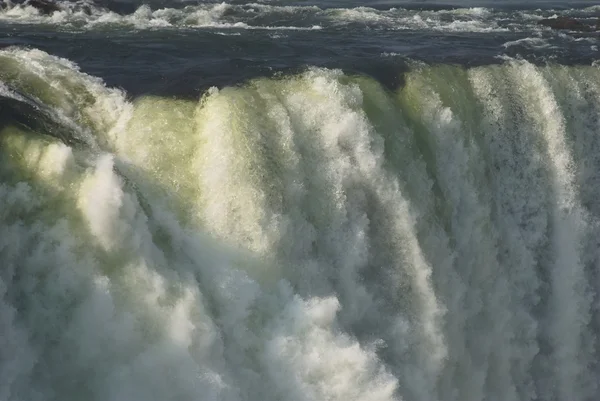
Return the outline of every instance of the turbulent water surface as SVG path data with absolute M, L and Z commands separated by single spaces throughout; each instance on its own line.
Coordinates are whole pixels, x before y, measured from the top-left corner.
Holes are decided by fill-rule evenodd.
M 0 13 L 0 401 L 526 401 L 594 401 L 600 399 L 600 80 L 597 32 L 555 31 L 536 24 L 541 19 L 564 14 L 594 25 L 600 9 L 591 2 L 546 2 L 284 1 L 210 3 L 199 1 L 92 1 L 60 2 L 61 10 L 46 15 L 33 7 L 9 2 Z

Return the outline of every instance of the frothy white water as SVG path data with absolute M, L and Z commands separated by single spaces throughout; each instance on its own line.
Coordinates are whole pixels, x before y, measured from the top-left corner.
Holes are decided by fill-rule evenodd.
M 30 5 L 8 3 L 5 9 L 0 10 L 0 21 L 7 23 L 52 25 L 72 30 L 85 29 L 103 29 L 115 27 L 141 29 L 248 29 L 285 30 L 318 30 L 323 28 L 357 26 L 380 30 L 409 30 L 447 32 L 506 32 L 539 30 L 534 23 L 542 17 L 541 13 L 531 14 L 520 11 L 514 13 L 484 8 L 471 8 L 440 10 L 415 10 L 400 8 L 379 9 L 370 7 L 322 8 L 315 6 L 288 6 L 252 3 L 245 4 L 217 3 L 208 3 L 183 6 L 179 8 L 166 7 L 153 9 L 147 5 L 141 5 L 133 12 L 121 14 L 104 7 L 102 2 L 80 1 L 57 1 L 59 9 L 48 14 Z M 591 14 L 593 10 L 576 10 L 584 14 Z
M 594 67 L 536 67 L 521 61 L 467 70 L 456 67 L 415 67 L 398 93 L 390 94 L 374 81 L 320 68 L 287 78 L 255 80 L 240 87 L 209 90 L 198 102 L 147 97 L 127 102 L 123 94 L 80 72 L 74 64 L 36 50 L 11 49 L 0 52 L 1 95 L 17 99 L 23 93 L 94 136 L 100 150 L 70 147 L 42 133 L 6 123 L 0 132 L 0 296 L 0 398 L 8 400 L 449 400 L 590 400 L 597 397 L 598 263 L 597 147 L 599 74 Z
M 90 2 L 72 2 L 57 2 L 60 9 L 46 14 L 37 8 L 24 4 L 9 5 L 5 10 L 0 11 L 0 20 L 11 23 L 32 24 L 43 24 L 64 26 L 74 29 L 86 29 L 120 27 L 125 27 L 137 29 L 190 28 L 247 29 L 272 30 L 317 30 L 322 28 L 318 25 L 305 26 L 281 25 L 263 25 L 249 24 L 255 12 L 224 3 L 189 6 L 180 9 L 172 8 L 151 9 L 148 5 L 142 5 L 130 14 L 120 14 Z M 237 18 L 229 15 L 236 12 L 240 14 Z M 276 7 L 277 13 L 281 12 L 280 7 Z

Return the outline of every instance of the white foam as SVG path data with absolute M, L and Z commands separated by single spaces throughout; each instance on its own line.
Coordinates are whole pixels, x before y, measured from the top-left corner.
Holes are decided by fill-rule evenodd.
M 498 26 L 497 21 L 490 17 L 489 11 L 485 9 L 462 9 L 451 11 L 415 11 L 402 9 L 378 10 L 366 7 L 360 7 L 351 9 L 333 9 L 325 10 L 322 14 L 328 18 L 335 25 L 354 23 L 363 23 L 383 29 L 405 29 L 445 31 L 456 32 L 499 32 L 509 30 Z
M 273 253 L 274 238 L 263 237 L 260 217 L 271 210 L 260 211 L 249 186 L 227 188 L 227 181 L 236 182 L 241 171 L 223 165 L 222 182 L 208 181 L 202 185 L 181 181 L 194 195 L 192 208 L 211 211 L 204 223 L 218 231 L 221 239 L 235 243 L 238 234 L 218 227 L 233 216 L 233 212 L 204 203 L 211 190 L 221 199 L 231 190 L 246 197 L 243 225 L 237 227 L 257 237 L 252 253 L 241 255 L 207 238 L 201 225 L 179 219 L 146 174 L 153 172 L 154 154 L 163 148 L 153 135 L 164 136 L 164 131 L 151 131 L 152 125 L 141 126 L 145 131 L 136 133 L 135 112 L 126 106 L 122 112 L 130 113 L 124 123 L 110 116 L 114 126 L 105 136 L 118 153 L 97 155 L 90 161 L 38 139 L 29 140 L 19 131 L 3 136 L 2 151 L 12 156 L 3 160 L 2 168 L 15 164 L 18 174 L 45 182 L 44 188 L 54 187 L 50 194 L 35 185 L 30 191 L 19 190 L 21 184 L 8 184 L 2 207 L 17 221 L 13 226 L 4 217 L 2 243 L 17 236 L 22 242 L 8 251 L 0 247 L 4 262 L 21 263 L 20 280 L 5 271 L 1 278 L 12 283 L 1 310 L 15 336 L 21 330 L 12 318 L 14 297 L 27 296 L 28 308 L 18 310 L 34 349 L 30 352 L 27 344 L 19 345 L 19 363 L 10 363 L 16 374 L 7 376 L 2 393 L 29 400 L 53 394 L 80 398 L 165 400 L 175 398 L 194 399 L 235 400 L 314 395 L 318 399 L 342 400 L 375 397 L 378 401 L 395 399 L 396 381 L 369 346 L 361 344 L 337 326 L 337 314 L 341 307 L 335 296 L 296 295 L 282 274 L 280 286 L 253 271 Z M 97 97 L 93 105 L 113 96 L 108 90 L 91 91 L 97 83 L 72 68 L 69 75 L 64 69 L 53 91 L 60 94 L 68 81 L 78 81 Z M 218 159 L 237 149 L 235 142 L 211 143 L 208 153 Z M 49 175 L 38 162 L 40 151 L 62 166 Z M 42 73 L 55 70 L 62 62 L 47 55 Z M 37 378 L 30 375 L 32 363 L 50 367 Z M 20 219 L 18 210 L 25 207 L 35 223 L 31 226 Z M 1 55 L 26 59 L 28 52 L 11 50 Z M 198 180 L 203 174 L 186 166 L 181 172 Z M 213 90 L 209 104 L 222 95 L 226 106 L 229 96 Z M 120 167 L 123 175 L 135 179 L 136 191 L 117 172 Z M 186 139 L 204 143 L 204 130 Z M 23 63 L 24 70 L 34 71 L 41 67 L 34 63 Z M 215 118 L 214 131 L 224 128 L 218 123 L 225 108 Z M 277 267 L 262 266 L 269 275 L 277 274 Z M 31 51 L 31 59 L 43 58 L 40 52 Z M 44 287 L 29 297 L 31 287 Z M 21 195 L 22 206 L 11 201 Z M 45 273 L 53 279 L 41 281 Z M 115 132 L 115 127 L 132 132 Z M 26 162 L 16 162 L 22 154 Z M 271 262 L 284 262 L 273 256 Z M 83 388 L 72 383 L 86 383 Z
M 60 3 L 63 8 L 48 15 L 40 13 L 40 11 L 30 6 L 15 5 L 6 11 L 0 12 L 0 20 L 16 23 L 37 24 L 67 25 L 75 29 L 91 29 L 104 26 L 119 25 L 139 29 L 184 28 L 210 28 L 233 29 L 274 30 L 319 30 L 322 26 L 314 25 L 309 27 L 295 26 L 266 26 L 252 25 L 242 21 L 230 22 L 224 17 L 225 13 L 235 7 L 226 3 L 202 5 L 198 6 L 187 6 L 181 9 L 167 8 L 153 10 L 147 5 L 141 5 L 133 14 L 123 15 L 92 5 L 87 5 L 88 13 L 81 7 L 75 7 L 67 3 Z M 269 7 L 264 11 L 271 12 L 273 8 Z M 277 12 L 282 11 L 277 8 Z
M 498 25 L 498 21 L 514 18 L 504 12 L 482 8 L 468 8 L 452 10 L 426 11 L 419 11 L 396 8 L 381 10 L 368 7 L 342 8 L 320 8 L 316 6 L 290 6 L 254 3 L 244 4 L 215 3 L 195 5 L 188 5 L 182 8 L 172 8 L 152 9 L 145 4 L 131 14 L 122 15 L 91 4 L 61 2 L 62 10 L 47 15 L 41 14 L 36 8 L 16 5 L 0 13 L 0 20 L 16 23 L 58 25 L 72 29 L 92 29 L 109 26 L 121 26 L 133 29 L 206 29 L 211 28 L 226 29 L 303 30 L 316 30 L 332 26 L 342 26 L 362 24 L 379 29 L 401 30 L 406 29 L 422 29 L 453 32 L 502 32 L 510 29 Z M 283 18 L 293 18 L 296 14 L 300 20 L 312 19 L 314 23 L 310 26 L 294 25 L 293 21 L 288 25 L 256 25 L 252 22 L 256 17 L 267 18 L 272 17 L 276 20 Z M 523 26 L 519 19 L 528 18 L 524 13 L 511 26 L 510 30 L 530 30 L 527 25 Z
M 545 49 L 553 47 L 548 41 L 548 40 L 543 38 L 537 37 L 527 37 L 529 38 L 524 38 L 513 41 L 506 42 L 502 46 L 505 48 L 516 46 L 524 46 L 529 48 L 538 49 Z

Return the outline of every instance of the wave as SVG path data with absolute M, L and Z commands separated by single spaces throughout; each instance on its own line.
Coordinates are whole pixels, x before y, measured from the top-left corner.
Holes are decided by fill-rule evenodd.
M 554 47 L 549 40 L 541 37 L 529 37 L 511 41 L 507 42 L 503 44 L 503 47 L 507 48 L 515 46 L 523 46 L 527 48 L 536 49 L 546 49 Z
M 116 26 L 121 26 L 139 29 L 178 28 L 216 28 L 298 30 L 320 29 L 318 25 L 306 26 L 294 26 L 252 25 L 240 18 L 227 17 L 235 7 L 225 3 L 194 6 L 187 6 L 181 9 L 171 8 L 164 8 L 153 10 L 147 5 L 142 5 L 130 14 L 121 14 L 89 2 L 66 2 L 59 2 L 61 10 L 46 14 L 34 7 L 23 4 L 17 4 L 0 13 L 0 19 L 6 22 L 32 24 L 68 25 L 72 28 L 82 28 L 89 29 Z
M 540 30 L 535 21 L 551 14 L 552 10 L 524 11 L 481 8 L 468 8 L 429 10 L 397 8 L 381 9 L 367 7 L 347 8 L 320 8 L 316 6 L 286 6 L 257 3 L 243 4 L 215 3 L 191 5 L 183 2 L 179 8 L 140 6 L 129 11 L 118 8 L 112 9 L 87 0 L 72 1 L 58 1 L 59 10 L 48 14 L 26 3 L 9 4 L 5 9 L 0 11 L 0 21 L 6 23 L 41 24 L 57 26 L 63 29 L 97 29 L 113 27 L 122 27 L 134 29 L 199 29 L 203 28 L 301 30 L 347 27 L 364 27 L 389 30 L 425 30 L 447 32 L 514 32 Z M 583 18 L 594 17 L 595 8 L 563 11 Z
M 237 87 L 212 88 L 197 101 L 149 96 L 128 100 L 126 94 L 81 71 L 73 63 L 38 50 L 13 48 L 0 50 L 0 98 L 37 106 L 14 113 L 31 113 L 29 123 L 3 117 L 0 127 L 0 316 L 1 327 L 0 400 L 146 399 L 280 400 L 587 400 L 597 398 L 599 347 L 598 268 L 600 143 L 597 132 L 600 109 L 600 70 L 594 66 L 538 66 L 510 59 L 500 65 L 467 68 L 445 65 L 414 64 L 397 92 L 390 92 L 373 79 L 316 67 L 294 75 L 255 79 Z M 95 143 L 74 146 L 67 139 L 84 131 Z M 30 121 L 48 118 L 55 122 L 53 134 Z

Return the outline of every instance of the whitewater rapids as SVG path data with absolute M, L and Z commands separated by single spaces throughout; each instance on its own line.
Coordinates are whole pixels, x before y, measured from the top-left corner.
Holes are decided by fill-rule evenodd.
M 37 50 L 13 48 L 0 51 L 0 96 L 4 100 L 0 123 L 0 400 L 15 401 L 160 401 L 175 400 L 270 401 L 349 400 L 461 401 L 498 400 L 589 401 L 598 399 L 600 317 L 598 267 L 600 232 L 600 70 L 595 66 L 537 66 L 517 59 L 472 69 L 414 64 L 394 94 L 372 79 L 317 67 L 295 75 L 255 79 L 242 85 L 209 90 L 197 101 L 147 96 L 134 99 L 79 70 L 74 63 Z M 15 118 L 18 109 L 30 114 Z M 53 125 L 37 123 L 52 118 Z

